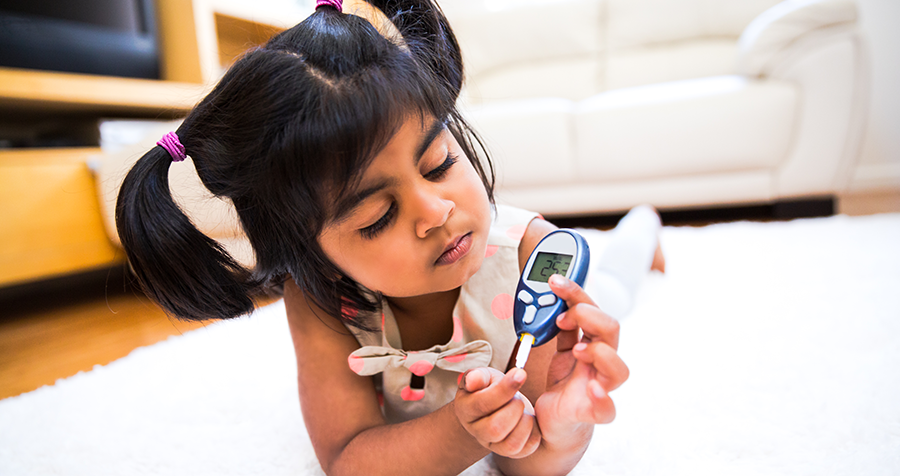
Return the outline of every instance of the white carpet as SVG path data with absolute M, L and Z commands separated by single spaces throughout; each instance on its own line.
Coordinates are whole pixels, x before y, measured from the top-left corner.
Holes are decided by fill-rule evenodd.
M 838 217 L 765 224 L 740 223 L 697 228 L 665 228 L 661 238 L 669 262 L 666 276 L 651 275 L 642 290 L 633 313 L 622 324 L 620 353 L 631 369 L 631 379 L 613 394 L 619 413 L 614 423 L 597 427 L 589 452 L 572 475 L 745 475 L 895 475 L 900 473 L 900 214 L 856 218 Z M 296 395 L 295 366 L 283 308 L 280 301 L 247 318 L 217 324 L 134 352 L 124 359 L 20 396 L 0 401 L 0 475 L 86 474 L 221 475 L 321 475 L 304 428 Z M 499 474 L 484 460 L 466 472 L 473 475 Z

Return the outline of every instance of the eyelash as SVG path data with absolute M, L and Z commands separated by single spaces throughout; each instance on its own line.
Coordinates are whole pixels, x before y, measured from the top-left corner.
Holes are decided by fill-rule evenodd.
M 362 237 L 366 239 L 373 239 L 392 222 L 396 214 L 397 207 L 396 202 L 392 202 L 387 212 L 373 224 L 359 230 Z M 458 161 L 458 157 L 449 153 L 444 162 L 424 175 L 427 180 L 434 181 L 441 180 Z
M 434 169 L 423 176 L 427 179 L 434 181 L 438 180 L 444 177 L 451 167 L 458 162 L 458 157 L 451 154 L 448 155 L 444 162 Z
M 373 224 L 367 227 L 360 229 L 359 231 L 363 238 L 368 239 L 374 239 L 382 230 L 388 226 L 393 219 L 396 212 L 396 202 L 392 202 L 387 212 Z

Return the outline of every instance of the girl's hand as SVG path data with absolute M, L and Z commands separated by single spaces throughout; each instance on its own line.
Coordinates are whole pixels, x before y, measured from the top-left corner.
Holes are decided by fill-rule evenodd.
M 523 458 L 533 453 L 539 446 L 541 439 L 535 420 L 533 406 L 519 391 L 527 376 L 524 370 L 515 368 L 504 374 L 494 368 L 479 368 L 467 372 L 460 379 L 460 386 L 454 401 L 456 415 L 462 425 L 482 446 L 499 455 L 514 458 Z
M 557 324 L 561 331 L 557 337 L 557 353 L 553 356 L 548 371 L 547 389 L 536 402 L 536 415 L 544 439 L 550 441 L 560 440 L 573 433 L 573 427 L 611 422 L 615 416 L 615 407 L 608 393 L 621 385 L 629 376 L 628 368 L 617 354 L 619 331 L 618 322 L 602 312 L 578 284 L 559 275 L 553 275 L 549 282 L 552 292 L 567 302 L 568 310 L 558 317 Z M 583 330 L 583 337 L 579 340 L 579 329 Z

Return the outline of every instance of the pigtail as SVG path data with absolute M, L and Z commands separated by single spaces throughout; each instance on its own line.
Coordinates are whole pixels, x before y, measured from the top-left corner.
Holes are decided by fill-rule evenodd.
M 250 273 L 236 262 L 219 244 L 199 231 L 173 200 L 168 184 L 168 170 L 173 158 L 162 146 L 156 146 L 139 159 L 127 175 L 120 190 L 116 207 L 116 226 L 129 262 L 139 282 L 149 297 L 171 315 L 188 320 L 221 319 L 235 317 L 252 311 L 255 305 L 250 297 L 256 286 L 250 282 Z
M 488 194 L 490 202 L 494 204 L 495 171 L 488 152 L 481 138 L 469 124 L 455 106 L 461 90 L 464 76 L 463 61 L 460 47 L 449 23 L 440 7 L 432 0 L 370 0 L 371 4 L 380 9 L 394 24 L 410 51 L 432 76 L 432 80 L 442 84 L 442 108 L 448 116 L 448 127 L 467 155 L 481 178 Z
M 438 5 L 432 0 L 370 0 L 371 4 L 380 9 L 395 26 L 412 54 L 430 71 L 434 74 L 435 79 L 443 81 L 451 95 L 450 102 L 455 103 L 461 89 L 463 80 L 463 63 L 459 45 L 447 19 Z

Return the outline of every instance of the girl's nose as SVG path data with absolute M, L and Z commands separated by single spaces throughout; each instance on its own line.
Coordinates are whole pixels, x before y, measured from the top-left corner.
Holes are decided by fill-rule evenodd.
M 419 217 L 416 223 L 416 233 L 419 238 L 426 238 L 430 231 L 444 225 L 455 209 L 455 204 L 452 200 L 447 200 L 433 193 L 421 193 L 419 197 Z

